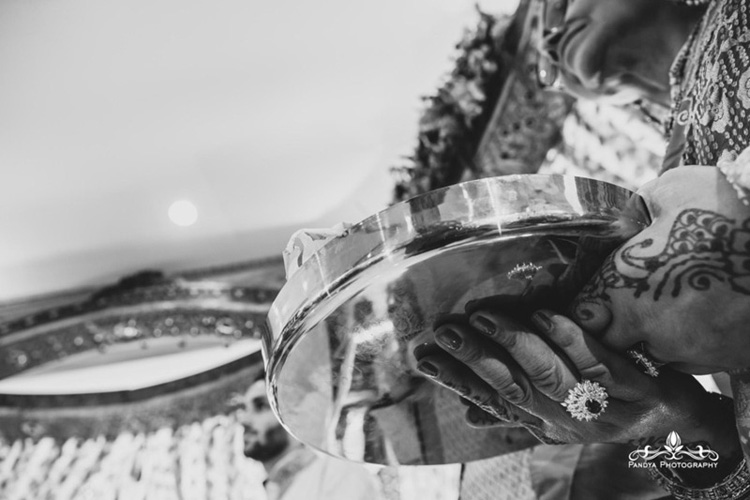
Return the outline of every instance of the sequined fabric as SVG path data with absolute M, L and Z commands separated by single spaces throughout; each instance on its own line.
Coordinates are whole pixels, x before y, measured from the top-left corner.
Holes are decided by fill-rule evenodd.
M 715 166 L 725 153 L 739 154 L 750 145 L 750 29 L 749 16 L 750 3 L 745 0 L 715 0 L 709 4 L 708 10 L 692 35 L 679 54 L 671 70 L 673 110 L 672 117 L 672 132 L 681 122 L 685 124 L 684 148 L 681 155 L 682 164 Z M 678 165 L 665 164 L 665 170 Z

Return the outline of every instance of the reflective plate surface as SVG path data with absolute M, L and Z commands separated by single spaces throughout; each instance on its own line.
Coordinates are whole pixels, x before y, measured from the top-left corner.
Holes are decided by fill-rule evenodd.
M 286 428 L 298 439 L 329 454 L 355 461 L 383 464 L 438 464 L 470 461 L 511 452 L 536 442 L 523 428 L 473 429 L 464 419 L 466 409 L 454 394 L 426 380 L 417 370 L 412 351 L 417 344 L 433 342 L 432 325 L 451 314 L 461 314 L 485 300 L 518 312 L 543 307 L 562 310 L 610 252 L 649 223 L 631 207 L 636 196 L 621 187 L 589 179 L 552 175 L 517 175 L 473 181 L 438 190 L 393 206 L 357 224 L 309 258 L 284 286 L 270 309 L 263 345 L 272 405 Z

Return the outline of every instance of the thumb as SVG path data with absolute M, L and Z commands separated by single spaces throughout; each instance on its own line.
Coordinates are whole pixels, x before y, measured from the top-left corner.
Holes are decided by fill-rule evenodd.
M 584 296 L 578 296 L 570 307 L 570 317 L 583 329 L 589 333 L 593 334 L 602 333 L 610 326 L 613 316 L 610 309 L 603 299 Z

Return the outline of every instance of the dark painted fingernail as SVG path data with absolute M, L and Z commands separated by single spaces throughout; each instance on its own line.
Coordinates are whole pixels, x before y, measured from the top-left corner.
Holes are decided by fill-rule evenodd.
M 432 377 L 436 377 L 439 372 L 438 368 L 433 364 L 427 361 L 423 361 L 417 364 L 417 369 L 421 372 L 428 376 Z
M 485 335 L 490 336 L 494 336 L 496 333 L 496 327 L 493 321 L 485 317 L 480 314 L 475 314 L 471 319 L 472 325 Z
M 532 320 L 537 327 L 546 333 L 552 331 L 553 327 L 553 323 L 551 319 L 547 313 L 543 311 L 536 311 L 532 316 Z
M 458 350 L 462 346 L 463 340 L 459 334 L 455 331 L 447 327 L 440 327 L 436 332 L 436 340 L 443 346 L 451 350 Z
M 415 358 L 418 361 L 428 355 L 435 354 L 442 352 L 442 349 L 434 343 L 424 343 L 416 346 L 412 351 Z

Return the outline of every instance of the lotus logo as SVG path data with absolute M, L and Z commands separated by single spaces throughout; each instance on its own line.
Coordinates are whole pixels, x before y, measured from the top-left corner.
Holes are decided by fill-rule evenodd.
M 683 448 L 679 435 L 673 430 L 668 436 L 664 447 L 671 455 L 670 459 L 677 459 L 678 454 Z
M 639 448 L 630 453 L 629 458 L 631 462 L 641 459 L 648 461 L 658 458 L 669 461 L 675 461 L 690 458 L 697 461 L 702 461 L 707 460 L 715 463 L 719 458 L 719 454 L 706 446 L 698 445 L 692 447 L 682 444 L 682 441 L 678 433 L 671 431 L 667 437 L 664 447 L 652 447 L 648 445 L 643 448 Z

